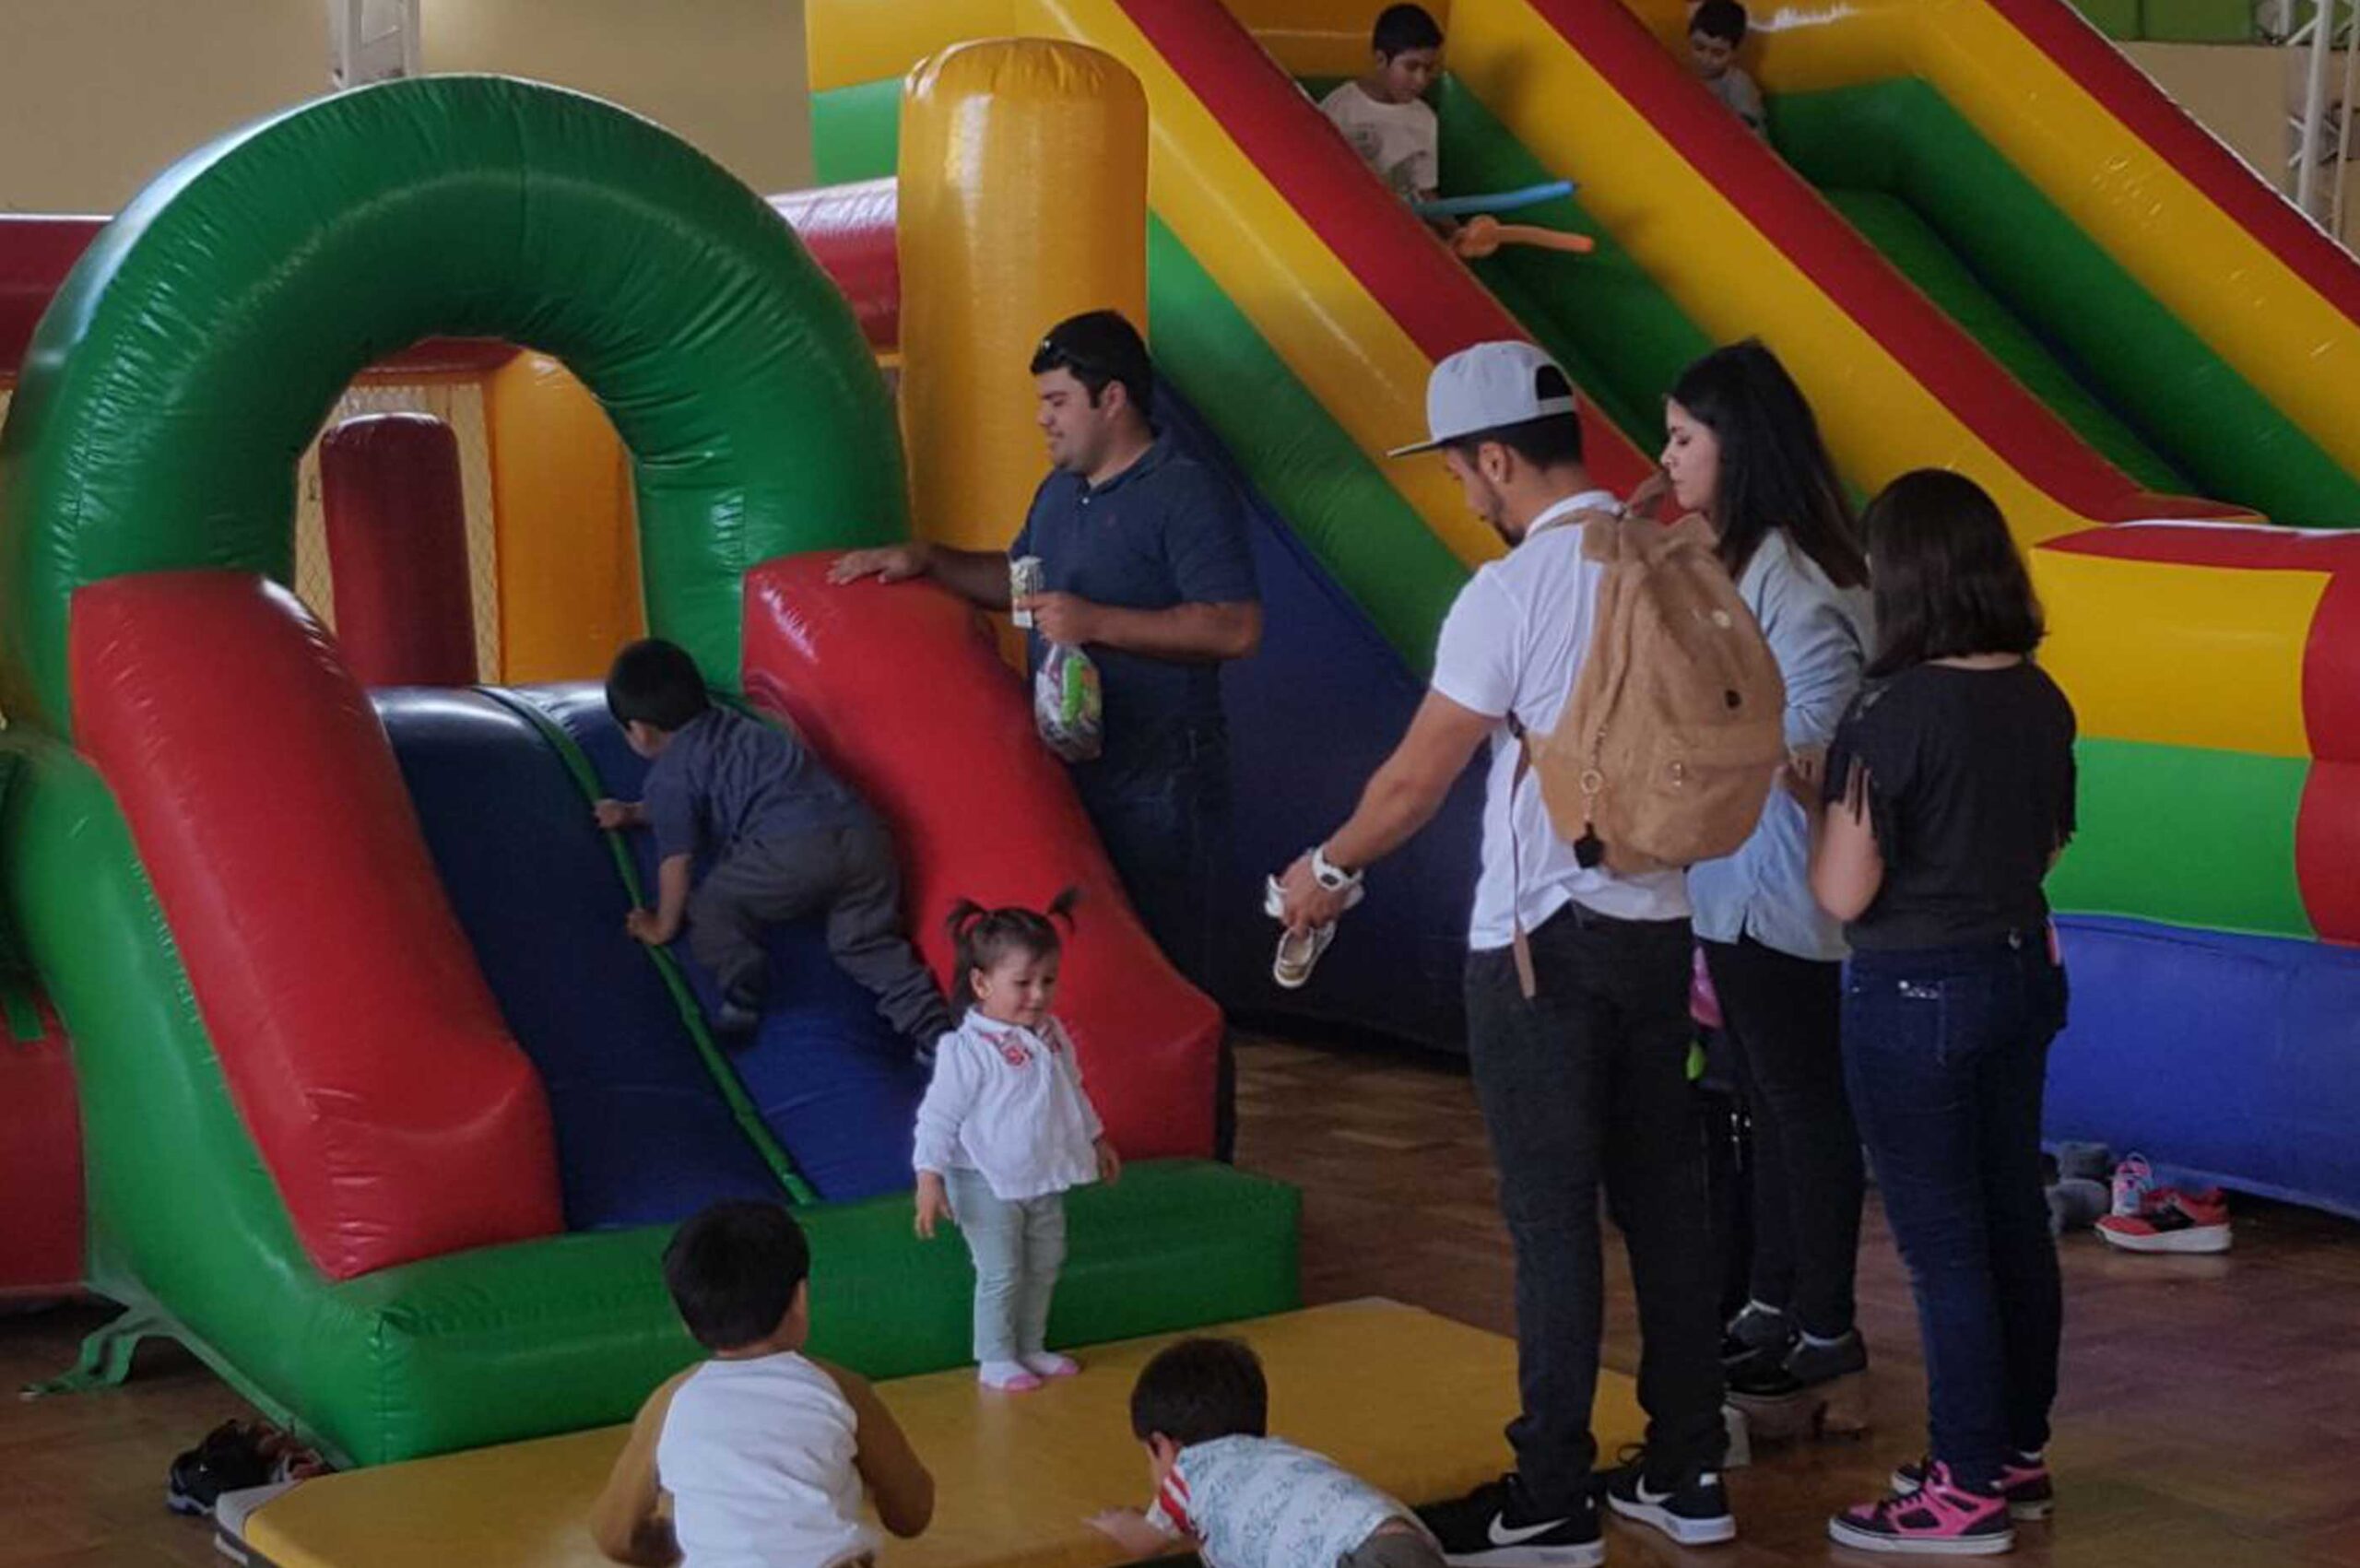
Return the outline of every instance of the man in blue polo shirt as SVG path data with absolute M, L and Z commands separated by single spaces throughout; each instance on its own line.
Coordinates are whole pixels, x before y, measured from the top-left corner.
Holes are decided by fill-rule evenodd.
M 1243 517 L 1232 489 L 1218 477 L 1174 452 L 1151 426 L 1152 365 L 1138 332 L 1116 312 L 1095 312 L 1061 322 L 1042 341 L 1031 363 L 1053 472 L 1040 484 L 1024 524 L 1007 553 L 961 550 L 922 542 L 849 553 L 835 566 L 833 580 L 932 578 L 986 609 L 1010 609 L 1009 557 L 1039 556 L 1046 587 L 1020 607 L 1032 612 L 1029 658 L 1036 670 L 1048 643 L 1084 647 L 1101 673 L 1104 743 L 1099 759 L 1069 765 L 1073 781 L 1128 892 L 1166 956 L 1201 989 L 1211 980 L 1212 928 L 1207 891 L 1228 830 L 1227 747 L 1218 666 L 1250 654 L 1259 643 L 1262 611 Z

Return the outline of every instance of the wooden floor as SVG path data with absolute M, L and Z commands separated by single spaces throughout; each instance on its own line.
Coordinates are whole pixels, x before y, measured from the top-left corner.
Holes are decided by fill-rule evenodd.
M 2015 1562 L 2107 1568 L 2360 1567 L 2360 1227 L 2283 1208 L 2240 1204 L 2236 1251 L 2216 1258 L 2129 1258 L 2082 1236 L 2065 1244 L 2068 1308 L 2064 1391 L 2052 1456 L 2061 1493 L 2058 1524 L 2026 1527 Z M 1306 1192 L 1305 1291 L 1313 1303 L 1385 1294 L 1503 1332 L 1512 1328 L 1506 1243 L 1493 1207 L 1489 1156 L 1464 1073 L 1440 1061 L 1258 1043 L 1242 1051 L 1240 1163 L 1298 1183 Z M 148 1351 L 132 1385 L 114 1393 L 7 1406 L 0 1419 L 0 1568 L 144 1568 L 215 1563 L 205 1530 L 164 1513 L 161 1480 L 171 1456 L 242 1404 L 201 1368 L 170 1349 Z M 1611 1562 L 1729 1568 L 1860 1561 L 1824 1543 L 1825 1515 L 1879 1491 L 1885 1471 L 1922 1444 L 1923 1389 L 1907 1290 L 1881 1220 L 1872 1211 L 1862 1258 L 1862 1319 L 1871 1348 L 1875 1432 L 1865 1440 L 1766 1452 L 1731 1479 L 1743 1538 L 1737 1547 L 1682 1552 L 1647 1531 L 1615 1531 Z M 57 1372 L 102 1310 L 77 1307 L 0 1319 L 0 1380 L 14 1385 Z M 1610 1295 L 1609 1364 L 1634 1365 L 1630 1295 L 1617 1271 Z

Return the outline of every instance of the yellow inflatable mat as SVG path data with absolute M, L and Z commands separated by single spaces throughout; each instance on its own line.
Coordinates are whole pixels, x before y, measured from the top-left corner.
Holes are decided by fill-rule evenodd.
M 879 1390 L 937 1478 L 938 1504 L 931 1530 L 914 1541 L 889 1540 L 880 1556 L 885 1568 L 1110 1568 L 1126 1555 L 1083 1523 L 1092 1511 L 1147 1501 L 1144 1453 L 1128 1432 L 1127 1394 L 1138 1370 L 1172 1335 L 1091 1350 L 1083 1375 L 1021 1397 L 986 1395 L 965 1371 L 886 1383 Z M 1364 1301 L 1271 1316 L 1216 1330 L 1246 1338 L 1263 1358 L 1272 1388 L 1272 1431 L 1316 1449 L 1412 1503 L 1442 1500 L 1496 1475 L 1508 1462 L 1501 1428 L 1516 1408 L 1513 1341 L 1387 1301 Z M 602 1562 L 583 1522 L 627 1431 L 614 1427 L 320 1478 L 264 1504 L 244 1520 L 241 1544 L 254 1562 L 274 1568 L 446 1568 L 456 1563 L 506 1568 L 593 1568 Z M 1640 1438 L 1644 1423 L 1629 1379 L 1602 1376 L 1596 1418 L 1602 1452 Z

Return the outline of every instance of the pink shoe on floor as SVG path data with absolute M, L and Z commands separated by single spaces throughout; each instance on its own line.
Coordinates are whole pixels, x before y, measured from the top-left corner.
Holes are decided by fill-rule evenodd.
M 1042 1351 L 1025 1355 L 1020 1358 L 1024 1367 L 1043 1379 L 1062 1379 L 1078 1375 L 1082 1370 L 1081 1363 L 1072 1358 L 1054 1352 Z
M 1956 1484 L 1946 1463 L 1929 1464 L 1916 1491 L 1849 1509 L 1831 1519 L 1827 1533 L 1835 1543 L 1858 1550 L 1885 1554 L 1921 1555 L 1987 1555 L 2012 1551 L 2015 1539 L 2008 1501 L 1998 1488 L 1977 1491 Z
M 992 1362 L 980 1364 L 977 1380 L 984 1386 L 999 1392 L 1014 1394 L 1035 1391 L 1043 1386 L 1043 1379 L 1020 1362 Z

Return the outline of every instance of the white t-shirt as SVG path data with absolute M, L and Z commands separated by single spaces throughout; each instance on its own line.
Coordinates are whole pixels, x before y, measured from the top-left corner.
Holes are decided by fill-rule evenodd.
M 655 1452 L 659 1482 L 674 1498 L 674 1528 L 686 1568 L 825 1568 L 874 1550 L 878 1538 L 859 1521 L 864 1490 L 854 1462 L 857 1443 L 857 1414 L 832 1377 L 799 1353 L 782 1352 L 747 1361 L 706 1361 L 678 1388 L 667 1409 Z
M 1433 109 L 1421 99 L 1399 104 L 1384 103 L 1369 96 L 1356 80 L 1335 88 L 1320 104 L 1321 112 L 1339 129 L 1366 164 L 1406 201 L 1438 189 L 1438 121 Z
M 1523 542 L 1504 558 L 1481 566 L 1455 601 L 1440 635 L 1432 683 L 1434 691 L 1476 713 L 1495 719 L 1485 801 L 1481 870 L 1470 922 L 1469 948 L 1484 951 L 1510 946 L 1518 916 L 1529 933 L 1572 901 L 1608 917 L 1634 920 L 1676 919 L 1689 914 L 1684 877 L 1678 869 L 1620 878 L 1601 867 L 1585 869 L 1549 819 L 1538 775 L 1528 769 L 1520 788 L 1515 784 L 1519 744 L 1504 719 L 1512 713 L 1528 731 L 1555 730 L 1591 640 L 1601 566 L 1584 558 L 1580 525 L 1558 521 L 1581 511 L 1611 511 L 1618 503 L 1610 492 L 1595 489 L 1558 502 L 1535 518 Z
M 1014 1202 L 1038 1197 L 1097 1180 L 1095 1144 L 1103 1128 L 1084 1090 L 1074 1048 L 1063 1026 L 1053 1017 L 1041 1032 L 995 1021 L 972 1008 L 957 1030 L 940 1038 L 932 1079 L 918 1110 L 913 1168 L 940 1173 L 955 1169 L 972 1169 L 982 1174 L 996 1198 Z
M 1208 1568 L 1336 1568 L 1339 1559 L 1364 1544 L 1380 1527 L 1396 1518 L 1416 1523 L 1415 1516 L 1399 1503 L 1319 1455 L 1274 1438 L 1233 1435 L 1189 1445 L 1181 1451 L 1146 1516 L 1165 1534 L 1197 1542 Z

